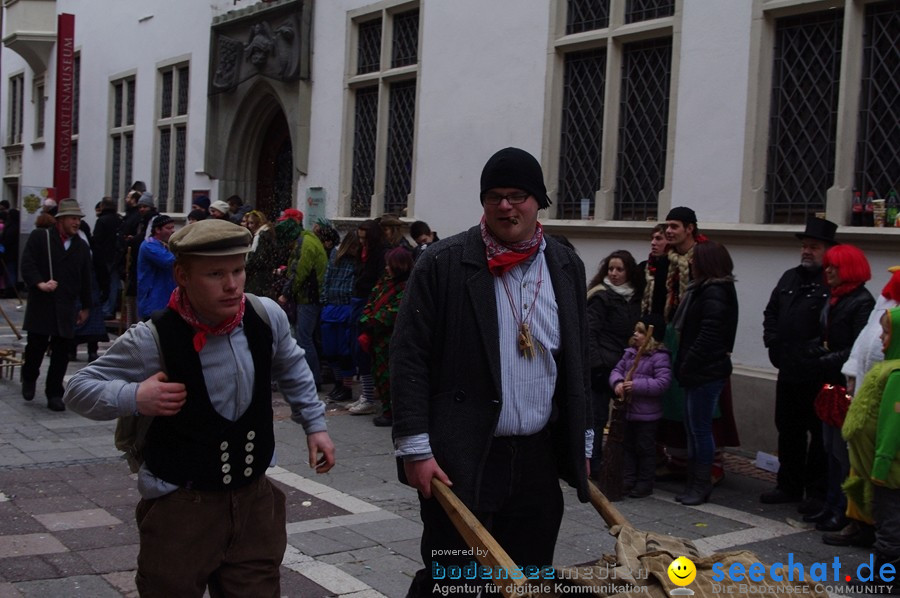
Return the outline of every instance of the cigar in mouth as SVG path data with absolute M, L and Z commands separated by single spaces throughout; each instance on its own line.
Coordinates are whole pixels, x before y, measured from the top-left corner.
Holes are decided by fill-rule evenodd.
M 517 225 L 519 221 L 518 220 L 518 219 L 514 217 L 510 217 L 512 218 L 509 218 L 510 223 L 514 225 Z

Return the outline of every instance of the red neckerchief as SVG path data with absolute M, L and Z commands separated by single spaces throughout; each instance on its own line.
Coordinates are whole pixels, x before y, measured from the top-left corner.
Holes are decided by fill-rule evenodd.
M 846 283 L 842 283 L 831 289 L 831 295 L 829 299 L 829 304 L 833 306 L 843 297 L 850 293 L 862 284 L 858 282 L 848 282 Z
M 543 236 L 542 226 L 539 222 L 531 239 L 514 243 L 506 243 L 496 238 L 487 227 L 486 222 L 483 215 L 480 225 L 482 239 L 485 245 L 489 271 L 495 276 L 501 276 L 512 267 L 526 260 L 536 252 L 541 244 Z
M 176 287 L 170 297 L 167 307 L 179 314 L 183 319 L 194 328 L 196 332 L 193 338 L 194 349 L 199 353 L 207 342 L 206 334 L 210 334 L 220 336 L 227 335 L 240 324 L 244 315 L 246 298 L 243 294 L 237 313 L 230 319 L 225 321 L 214 327 L 209 326 L 201 322 L 197 317 L 186 295 L 180 287 Z
M 70 238 L 63 232 L 61 224 L 57 224 L 56 229 L 58 233 L 60 236 L 61 241 L 63 244 Z

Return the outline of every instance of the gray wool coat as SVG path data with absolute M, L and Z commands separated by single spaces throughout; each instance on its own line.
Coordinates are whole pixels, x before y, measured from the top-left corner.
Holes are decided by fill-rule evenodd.
M 78 299 L 85 310 L 92 307 L 91 259 L 89 246 L 78 236 L 73 237 L 69 249 L 65 250 L 56 226 L 48 229 L 35 229 L 30 235 L 23 250 L 21 264 L 21 275 L 28 289 L 28 296 L 23 329 L 34 334 L 74 338 Z M 50 258 L 48 254 L 48 233 L 50 242 L 53 277 L 59 284 L 52 294 L 38 290 L 37 285 L 50 279 Z
M 393 436 L 397 438 L 428 432 L 434 458 L 454 483 L 453 490 L 469 507 L 477 509 L 484 465 L 499 417 L 502 402 L 498 321 L 493 277 L 488 270 L 485 249 L 478 226 L 434 244 L 418 259 L 406 287 L 391 343 L 390 372 L 393 403 Z M 582 261 L 570 250 L 546 235 L 545 255 L 558 306 L 561 344 L 557 357 L 558 375 L 550 426 L 560 477 L 576 488 L 581 502 L 588 501 L 585 458 L 584 434 L 591 421 L 589 396 L 590 378 L 587 337 L 585 272 Z

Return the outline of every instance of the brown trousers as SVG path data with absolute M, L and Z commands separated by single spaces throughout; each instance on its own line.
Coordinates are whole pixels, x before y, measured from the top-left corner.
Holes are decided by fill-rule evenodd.
M 231 596 L 279 597 L 280 593 L 280 567 L 286 547 L 285 508 L 285 495 L 263 475 L 247 486 L 233 491 L 207 492 L 182 489 L 156 499 L 141 500 L 136 507 L 136 518 L 140 536 L 140 547 L 136 580 L 137 588 L 142 597 L 202 597 L 207 587 L 212 598 Z

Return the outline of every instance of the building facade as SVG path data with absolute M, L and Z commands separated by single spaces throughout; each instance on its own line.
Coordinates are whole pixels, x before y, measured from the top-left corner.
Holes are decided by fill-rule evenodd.
M 58 14 L 74 14 L 74 98 L 70 193 L 88 209 L 103 196 L 121 198 L 134 179 L 145 181 L 165 212 L 184 217 L 195 194 L 223 200 L 234 193 L 271 215 L 290 205 L 327 216 L 345 227 L 388 211 L 428 221 L 443 237 L 466 228 L 479 220 L 478 177 L 485 160 L 499 147 L 520 146 L 541 159 L 553 205 L 540 218 L 550 232 L 568 235 L 591 273 L 608 252 L 624 247 L 641 260 L 648 253 L 650 224 L 680 204 L 696 209 L 702 232 L 728 246 L 736 263 L 741 319 L 734 356 L 736 411 L 746 447 L 774 450 L 773 372 L 762 343 L 762 312 L 779 274 L 800 262 L 796 237 L 808 215 L 823 214 L 840 225 L 840 240 L 860 245 L 873 263 L 872 294 L 879 293 L 890 265 L 899 264 L 900 228 L 849 227 L 854 190 L 880 200 L 900 184 L 900 43 L 900 0 L 397 0 L 212 0 L 208 2 L 143 1 L 5 0 L 0 78 L 0 130 L 5 136 L 3 197 L 18 205 L 24 188 L 53 186 Z

